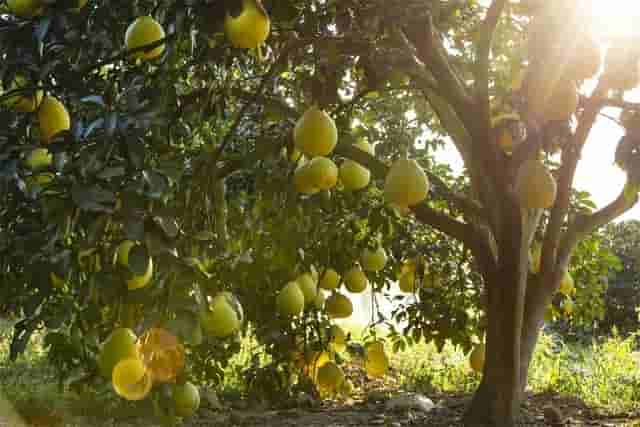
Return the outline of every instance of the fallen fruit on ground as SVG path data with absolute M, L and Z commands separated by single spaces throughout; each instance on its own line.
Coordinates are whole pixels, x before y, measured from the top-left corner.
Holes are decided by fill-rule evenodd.
M 160 23 L 150 16 L 141 16 L 132 22 L 127 29 L 125 35 L 125 45 L 127 50 L 131 50 L 157 42 L 165 38 L 165 31 Z M 147 60 L 155 58 L 161 55 L 164 51 L 166 45 L 162 44 L 149 50 L 142 49 L 132 54 L 133 57 Z
M 185 351 L 183 346 L 175 336 L 166 330 L 161 328 L 151 328 L 140 337 L 137 344 L 139 357 L 145 365 L 154 382 L 171 382 L 175 381 L 178 375 L 182 373 L 185 365 Z
M 413 206 L 426 199 L 429 189 L 429 181 L 422 167 L 414 159 L 398 159 L 393 163 L 386 176 L 384 188 L 385 198 L 388 202 L 398 206 L 403 209 Z
M 297 122 L 294 128 L 294 142 L 296 147 L 303 153 L 311 157 L 320 156 L 326 156 L 330 154 L 336 146 L 338 137 L 337 129 L 334 120 L 325 112 L 315 106 L 308 108 Z
M 343 371 L 335 362 L 329 361 L 320 367 L 317 372 L 316 381 L 318 388 L 322 393 L 331 394 L 337 393 L 345 379 Z
M 339 319 L 346 318 L 350 317 L 353 312 L 353 307 L 352 303 L 349 298 L 342 294 L 339 293 L 335 293 L 328 297 L 325 303 L 325 308 L 328 315 L 332 318 Z
M 53 136 L 61 132 L 70 129 L 71 123 L 69 114 L 66 108 L 59 100 L 52 96 L 46 96 L 43 100 L 38 110 L 38 117 L 40 133 L 40 136 L 43 143 L 49 143 Z
M 190 417 L 197 411 L 200 405 L 200 394 L 198 388 L 190 382 L 184 382 L 186 383 L 173 385 L 172 393 L 176 414 L 182 417 Z
M 240 329 L 244 316 L 242 307 L 236 297 L 232 294 L 228 292 L 221 292 L 211 302 L 208 309 L 203 311 L 200 317 L 202 328 L 205 333 L 219 338 L 223 338 L 232 335 Z
M 528 209 L 545 209 L 551 207 L 555 202 L 557 190 L 557 185 L 555 179 L 551 173 L 542 162 L 536 159 L 529 159 L 521 165 L 516 176 L 515 191 L 518 196 L 522 207 Z
M 334 269 L 330 268 L 324 272 L 321 281 L 320 279 L 319 287 L 323 289 L 330 290 L 336 289 L 340 284 L 341 276 Z
M 483 370 L 485 359 L 485 343 L 480 343 L 475 346 L 471 353 L 469 357 L 469 362 L 472 369 L 477 372 L 482 372 Z
M 254 0 L 243 0 L 240 14 L 236 16 L 227 14 L 225 18 L 224 25 L 225 32 L 232 45 L 237 48 L 252 49 L 258 48 L 265 42 L 269 35 L 270 31 L 270 19 L 263 7 Z
M 367 288 L 368 284 L 368 279 L 362 269 L 358 266 L 354 266 L 346 272 L 344 278 L 345 286 L 350 292 L 355 293 L 361 293 Z
M 387 262 L 387 256 L 386 252 L 383 247 L 379 247 L 373 251 L 368 248 L 364 249 L 361 259 L 362 268 L 366 271 L 377 272 L 383 269 Z
M 304 295 L 297 281 L 292 281 L 288 283 L 281 289 L 276 298 L 276 303 L 277 311 L 283 316 L 295 316 L 301 314 L 304 308 L 305 302 Z
M 112 384 L 117 394 L 125 399 L 134 401 L 143 399 L 148 395 L 152 388 L 153 382 L 145 366 L 141 360 L 137 358 L 129 358 L 121 360 L 117 363 L 113 370 L 112 377 Z
M 118 362 L 123 359 L 134 358 L 138 357 L 137 349 L 136 345 L 137 337 L 131 329 L 125 328 L 118 328 L 113 330 L 103 343 L 97 362 L 101 375 L 106 378 L 111 378 L 113 369 Z

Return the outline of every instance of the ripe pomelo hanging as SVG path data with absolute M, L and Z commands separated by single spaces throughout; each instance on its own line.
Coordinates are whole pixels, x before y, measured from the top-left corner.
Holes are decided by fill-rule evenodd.
M 127 286 L 129 290 L 133 290 L 143 288 L 150 284 L 151 279 L 153 275 L 154 266 L 153 264 L 153 260 L 150 256 L 148 259 L 147 267 L 144 274 L 140 275 L 132 275 L 127 281 Z M 126 267 L 129 267 L 129 253 L 136 245 L 136 243 L 130 240 L 124 240 L 118 247 L 116 253 L 116 259 L 119 264 Z
M 572 299 L 568 298 L 564 301 L 563 305 L 563 309 L 564 313 L 568 316 L 572 316 L 572 315 L 574 311 L 575 305 Z
M 161 24 L 155 20 L 152 16 L 141 16 L 132 22 L 127 29 L 125 35 L 125 44 L 127 51 L 149 45 L 165 38 L 165 32 Z M 164 52 L 165 44 L 162 44 L 150 50 L 143 49 L 132 54 L 136 58 L 148 60 L 158 57 Z
M 370 181 L 371 175 L 369 170 L 353 160 L 347 159 L 341 165 L 339 169 L 339 177 L 345 189 L 351 191 L 356 191 L 367 187 Z
M 134 401 L 143 399 L 148 395 L 152 388 L 153 382 L 142 361 L 137 358 L 130 358 L 121 360 L 117 363 L 113 370 L 112 377 L 112 384 L 117 394 L 126 399 Z
M 71 123 L 69 113 L 63 104 L 57 99 L 51 96 L 46 96 L 42 101 L 38 110 L 38 117 L 41 141 L 46 144 L 57 134 L 63 131 L 70 129 Z
M 227 14 L 224 21 L 224 27 L 226 35 L 233 46 L 237 48 L 250 49 L 255 49 L 261 46 L 265 42 L 269 35 L 270 31 L 270 18 L 258 0 L 243 0 L 240 14 L 236 16 Z
M 368 284 L 368 279 L 365 274 L 360 267 L 354 266 L 345 273 L 344 279 L 345 285 L 348 290 L 353 293 L 358 293 L 362 292 L 367 288 Z
M 345 379 L 342 369 L 334 362 L 330 361 L 321 366 L 317 371 L 316 382 L 319 390 L 324 393 L 330 394 L 337 393 Z
M 375 150 L 373 146 L 364 138 L 360 138 L 354 145 L 361 150 L 366 152 L 367 153 L 372 156 L 375 156 Z
M 380 354 L 380 353 L 384 354 L 384 343 L 381 341 L 373 341 L 367 344 L 366 343 L 365 349 L 366 353 L 374 354 Z
M 319 156 L 312 159 L 308 164 L 309 171 L 308 172 L 310 181 L 313 185 L 314 188 L 318 188 L 320 190 L 328 190 L 332 188 L 336 185 L 338 178 L 338 168 L 332 160 L 328 158 Z
M 297 277 L 296 281 L 298 282 L 300 289 L 304 296 L 305 305 L 313 304 L 317 295 L 317 284 L 313 277 L 312 277 L 310 273 L 305 273 Z
M 429 181 L 422 167 L 414 159 L 398 159 L 393 164 L 386 175 L 384 190 L 386 200 L 391 203 L 403 208 L 411 207 L 421 202 L 427 197 L 429 189 Z
M 352 303 L 349 298 L 342 294 L 338 293 L 335 293 L 328 297 L 325 303 L 325 308 L 327 313 L 329 317 L 339 319 L 344 318 L 348 318 L 353 312 L 353 307 Z
M 305 154 L 311 157 L 320 156 L 326 156 L 330 154 L 336 146 L 338 137 L 337 129 L 334 120 L 325 112 L 321 110 L 316 106 L 312 106 L 303 114 L 297 122 L 294 129 L 294 142 L 297 148 Z
M 340 326 L 336 325 L 332 325 L 330 331 L 331 338 L 330 340 L 330 344 L 333 350 L 337 352 L 343 352 L 346 348 L 346 334 Z
M 118 328 L 113 330 L 103 343 L 97 362 L 101 375 L 105 378 L 111 378 L 113 369 L 120 360 L 131 358 L 137 358 L 138 354 L 136 346 L 137 337 L 131 329 L 125 328 Z
M 200 405 L 200 394 L 198 388 L 190 382 L 186 382 L 183 384 L 175 384 L 172 389 L 172 394 L 175 410 L 177 415 L 183 417 L 190 417 L 197 411 Z
M 323 289 L 332 290 L 337 288 L 340 284 L 341 276 L 334 269 L 330 268 L 324 272 L 321 281 L 320 279 L 319 287 Z
M 292 281 L 288 283 L 281 289 L 276 298 L 276 307 L 281 316 L 295 316 L 301 314 L 304 308 L 305 302 L 304 295 L 297 281 Z
M 361 257 L 361 262 L 362 266 L 365 271 L 377 272 L 383 269 L 387 262 L 387 256 L 386 252 L 383 247 L 379 247 L 373 251 L 366 247 Z
M 315 184 L 313 177 L 309 163 L 304 163 L 296 168 L 294 175 L 294 184 L 297 192 L 310 195 L 314 194 L 319 192 L 320 190 Z
M 402 292 L 407 293 L 414 293 L 416 290 L 416 282 L 415 273 L 412 271 L 408 271 L 401 275 L 399 281 L 399 287 Z
M 551 207 L 555 202 L 557 190 L 557 185 L 555 179 L 543 163 L 536 159 L 529 159 L 521 165 L 516 176 L 515 189 L 522 207 L 528 209 L 545 209 Z
M 212 301 L 208 309 L 201 312 L 200 319 L 203 330 L 205 333 L 219 338 L 223 338 L 232 335 L 240 329 L 244 316 L 242 307 L 236 297 L 228 292 L 220 292 Z
M 38 148 L 31 151 L 27 156 L 25 160 L 25 164 L 30 170 L 34 171 L 38 171 L 42 169 L 48 168 L 52 163 L 53 159 L 51 154 L 48 149 L 44 148 Z
M 472 351 L 469 357 L 470 366 L 474 371 L 478 372 L 482 372 L 483 370 L 485 359 L 485 343 L 481 343 L 476 345 Z
M 368 375 L 372 377 L 381 377 L 385 375 L 388 370 L 389 366 L 389 362 L 388 358 L 384 352 L 384 350 L 380 350 L 375 347 L 368 347 L 366 353 L 365 365 L 365 369 Z
M 544 121 L 564 121 L 569 120 L 576 111 L 579 104 L 579 94 L 576 86 L 573 81 L 566 79 L 561 79 L 555 82 L 547 80 L 540 75 L 536 78 L 529 79 L 527 86 L 527 100 L 529 110 Z

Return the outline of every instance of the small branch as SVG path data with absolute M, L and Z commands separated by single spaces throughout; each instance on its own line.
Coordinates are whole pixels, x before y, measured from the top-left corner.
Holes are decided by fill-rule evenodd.
M 606 84 L 601 79 L 591 97 L 587 100 L 586 105 L 579 119 L 578 127 L 569 145 L 562 152 L 562 164 L 559 170 L 558 189 L 556 201 L 551 211 L 541 254 L 541 274 L 545 277 L 553 272 L 556 262 L 561 230 L 569 209 L 569 204 L 574 175 L 581 155 L 582 149 L 584 145 L 602 106 L 602 96 L 607 90 Z
M 489 59 L 495 30 L 506 4 L 506 0 L 494 0 L 490 6 L 481 27 L 480 40 L 478 44 L 476 64 L 475 69 L 477 102 L 487 105 L 487 112 L 488 114 L 489 92 Z
M 636 205 L 638 198 L 637 194 L 632 199 L 625 197 L 624 188 L 616 199 L 601 209 L 589 215 L 582 215 L 577 217 L 574 222 L 569 225 L 567 230 L 564 234 L 559 251 L 557 264 L 564 269 L 569 260 L 570 255 L 573 248 L 578 242 L 580 238 L 594 231 L 600 227 L 612 221 L 626 212 Z

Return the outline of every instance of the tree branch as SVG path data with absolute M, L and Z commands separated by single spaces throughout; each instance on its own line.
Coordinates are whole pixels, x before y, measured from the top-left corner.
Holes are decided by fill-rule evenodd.
M 485 19 L 483 20 L 477 52 L 477 57 L 475 71 L 476 82 L 475 82 L 477 102 L 481 104 L 484 110 L 486 103 L 486 113 L 489 114 L 489 60 L 493 38 L 497 24 L 506 4 L 506 0 L 494 0 L 488 10 Z
M 541 275 L 546 277 L 554 272 L 561 230 L 569 209 L 569 204 L 573 180 L 582 149 L 585 143 L 602 106 L 602 99 L 607 90 L 607 86 L 601 78 L 591 97 L 587 100 L 584 110 L 580 116 L 578 126 L 570 143 L 562 152 L 562 164 L 559 170 L 558 189 L 556 201 L 551 211 L 541 254 Z M 552 285 L 554 281 L 550 281 Z

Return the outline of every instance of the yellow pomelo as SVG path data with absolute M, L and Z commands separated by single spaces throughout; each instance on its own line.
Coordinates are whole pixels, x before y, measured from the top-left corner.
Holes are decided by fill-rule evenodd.
M 38 148 L 31 151 L 28 155 L 25 160 L 25 164 L 29 169 L 33 171 L 37 171 L 48 167 L 51 165 L 53 160 L 52 155 L 46 148 Z
M 38 110 L 38 117 L 41 139 L 43 143 L 47 143 L 57 134 L 63 131 L 70 129 L 71 123 L 70 117 L 68 112 L 64 105 L 57 99 L 51 96 L 46 96 L 42 101 Z
M 571 275 L 568 271 L 565 271 L 565 272 L 562 279 L 560 283 L 559 290 L 560 293 L 566 296 L 568 296 L 575 292 L 575 286 L 574 281 Z
M 565 313 L 567 316 L 571 316 L 572 315 L 574 311 L 575 305 L 572 299 L 571 298 L 567 298 L 563 304 L 563 309 Z
M 529 159 L 521 165 L 516 176 L 515 191 L 518 196 L 522 207 L 528 209 L 543 209 L 551 207 L 555 202 L 557 190 L 557 185 L 555 179 L 542 162 L 536 159 Z
M 130 358 L 121 360 L 117 363 L 113 370 L 112 377 L 112 384 L 117 394 L 126 399 L 134 401 L 143 399 L 148 395 L 152 388 L 153 382 L 142 361 L 136 358 Z
M 313 187 L 322 190 L 328 190 L 334 187 L 337 183 L 339 171 L 336 165 L 331 159 L 324 157 L 315 157 L 307 164 L 308 170 L 308 178 Z
M 276 299 L 276 307 L 281 316 L 295 316 L 301 314 L 304 308 L 305 302 L 304 294 L 300 288 L 300 285 L 295 281 L 291 281 L 284 286 L 280 291 Z
M 185 417 L 190 417 L 197 411 L 200 405 L 200 394 L 198 388 L 190 382 L 185 382 L 187 383 L 173 385 L 172 393 L 175 411 L 178 416 Z
M 416 280 L 414 272 L 409 271 L 401 275 L 399 281 L 399 287 L 402 292 L 407 293 L 414 293 L 416 290 Z
M 365 347 L 365 349 L 366 353 L 371 354 L 384 354 L 384 343 L 381 341 L 375 341 L 368 343 Z
M 342 294 L 338 293 L 334 293 L 326 299 L 325 305 L 326 311 L 329 317 L 338 319 L 343 318 L 348 318 L 353 312 L 353 305 L 349 298 Z
M 577 109 L 579 102 L 579 94 L 576 86 L 573 81 L 566 79 L 562 79 L 554 83 L 541 76 L 540 77 L 529 80 L 527 88 L 528 92 L 528 106 L 530 110 L 544 121 L 565 121 L 570 119 Z
M 127 29 L 125 35 L 125 45 L 127 50 L 131 50 L 154 43 L 165 38 L 165 32 L 161 24 L 156 21 L 152 16 L 141 16 L 132 22 Z M 133 54 L 134 58 L 145 59 L 152 59 L 162 55 L 166 45 L 162 44 L 148 51 L 142 50 Z
M 296 281 L 298 282 L 300 289 L 304 296 L 305 305 L 313 304 L 317 295 L 317 284 L 310 273 L 305 273 L 297 277 Z
M 270 19 L 263 8 L 259 7 L 255 2 L 257 0 L 243 0 L 241 13 L 237 16 L 232 16 L 228 14 L 225 18 L 224 25 L 225 32 L 232 45 L 237 48 L 254 49 L 262 45 L 266 40 L 270 32 Z
M 554 310 L 552 305 L 549 305 L 546 309 L 544 315 L 544 322 L 549 323 L 553 322 L 555 319 L 555 315 Z
M 131 329 L 125 328 L 117 328 L 111 332 L 103 344 L 97 362 L 101 375 L 106 378 L 111 378 L 114 366 L 122 359 L 137 358 L 138 356 L 136 345 L 137 338 L 135 334 Z
M 65 282 L 64 278 L 59 277 L 55 272 L 50 272 L 50 280 L 53 287 L 58 289 L 62 289 L 64 286 Z
M 326 156 L 330 154 L 336 146 L 338 137 L 337 129 L 334 121 L 327 113 L 314 106 L 308 109 L 298 121 L 294 128 L 294 142 L 297 148 L 305 154 L 311 157 L 320 156 Z
M 343 352 L 346 348 L 346 334 L 340 326 L 336 325 L 332 325 L 330 333 L 331 335 L 330 344 L 333 350 L 337 352 Z
M 326 301 L 326 296 L 322 290 L 318 289 L 317 294 L 314 300 L 314 307 L 319 310 L 322 310 Z
M 369 376 L 374 377 L 381 377 L 385 375 L 388 370 L 389 366 L 389 361 L 387 355 L 382 351 L 367 351 L 365 362 L 365 370 Z
M 422 167 L 414 159 L 398 159 L 393 164 L 387 174 L 384 189 L 385 197 L 387 201 L 400 207 L 405 208 L 413 206 L 424 200 L 427 196 L 429 189 L 429 181 Z
M 469 357 L 469 362 L 472 369 L 477 372 L 482 372 L 484 366 L 485 358 L 485 343 L 481 343 L 476 345 L 472 351 Z
M 185 351 L 183 346 L 175 336 L 166 330 L 161 328 L 151 328 L 140 337 L 137 344 L 139 357 L 145 365 L 154 382 L 173 382 L 183 372 L 185 364 Z
M 321 367 L 330 362 L 331 362 L 332 358 L 328 352 L 324 351 L 307 351 L 304 355 L 302 362 L 303 366 L 302 367 L 305 375 L 309 376 L 311 379 L 315 381 L 318 371 Z
M 370 171 L 366 168 L 353 160 L 347 159 L 341 165 L 339 169 L 339 177 L 345 189 L 351 191 L 359 190 L 364 188 L 369 184 L 371 176 Z
M 309 163 L 305 163 L 297 167 L 294 173 L 294 184 L 297 192 L 311 195 L 316 193 L 320 191 L 320 189 L 316 187 L 311 173 L 311 169 Z
M 377 272 L 383 269 L 387 262 L 387 256 L 386 252 L 383 247 L 379 247 L 373 251 L 367 248 L 363 252 L 361 258 L 361 262 L 362 266 L 365 271 Z
M 41 14 L 43 10 L 43 6 L 41 1 L 37 0 L 7 0 L 6 4 L 10 12 L 15 15 L 24 18 L 30 18 Z
M 532 244 L 529 255 L 529 271 L 533 274 L 539 273 L 541 265 L 541 258 L 542 246 L 540 242 L 534 241 Z
M 153 259 L 149 257 L 147 268 L 144 274 L 140 275 L 135 275 L 126 281 L 129 290 L 133 290 L 145 287 L 149 284 L 153 275 L 154 266 L 153 263 Z M 136 244 L 135 242 L 128 240 L 124 240 L 118 247 L 116 253 L 116 259 L 119 264 L 125 267 L 129 265 L 129 254 L 131 250 Z
M 329 267 L 324 273 L 321 280 L 320 279 L 319 287 L 323 289 L 332 290 L 336 289 L 340 284 L 341 278 L 340 274 L 333 269 Z
M 243 319 L 243 312 L 242 307 L 235 297 L 228 292 L 222 292 L 215 297 L 210 304 L 209 309 L 202 312 L 200 318 L 202 327 L 205 333 L 220 338 L 226 337 L 232 335 L 240 329 Z
M 317 386 L 320 391 L 326 393 L 337 393 L 345 379 L 342 369 L 334 362 L 327 362 L 319 368 L 316 377 Z
M 25 92 L 11 96 L 2 103 L 7 107 L 22 112 L 33 112 L 37 109 L 41 102 L 43 97 L 43 90 L 39 90 L 29 93 L 30 92 Z M 10 86 L 9 91 L 25 88 L 29 85 L 25 77 L 21 75 L 17 75 L 14 79 Z
M 367 287 L 368 283 L 368 279 L 365 274 L 360 267 L 354 266 L 345 274 L 344 279 L 345 285 L 348 290 L 353 293 L 359 293 L 364 291 Z

